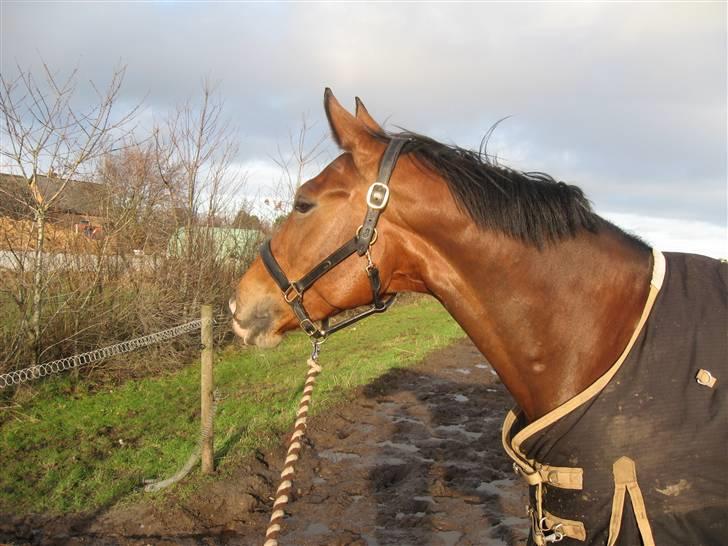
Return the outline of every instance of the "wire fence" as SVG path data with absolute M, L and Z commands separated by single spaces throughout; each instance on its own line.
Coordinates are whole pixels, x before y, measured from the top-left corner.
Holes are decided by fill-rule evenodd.
M 100 361 L 110 357 L 126 353 L 197 330 L 201 327 L 202 319 L 197 319 L 187 323 L 134 339 L 122 342 L 102 348 L 52 361 L 8 373 L 0 374 L 0 390 L 8 387 L 35 380 L 50 375 L 67 371 Z

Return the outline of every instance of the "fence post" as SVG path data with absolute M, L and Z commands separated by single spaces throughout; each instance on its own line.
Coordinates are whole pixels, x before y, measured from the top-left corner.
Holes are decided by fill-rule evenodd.
M 201 310 L 201 339 L 202 343 L 201 360 L 201 466 L 203 474 L 211 474 L 214 470 L 214 459 L 213 440 L 214 436 L 213 423 L 214 414 L 213 407 L 213 334 L 212 305 L 202 305 Z

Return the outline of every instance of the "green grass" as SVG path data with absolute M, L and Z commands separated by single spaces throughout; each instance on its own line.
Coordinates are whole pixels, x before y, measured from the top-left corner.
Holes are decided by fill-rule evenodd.
M 12 413 L 0 430 L 0 512 L 22 514 L 34 512 L 61 513 L 97 510 L 123 499 L 136 498 L 145 478 L 169 477 L 187 460 L 199 437 L 199 367 L 194 364 L 174 375 L 128 382 L 117 388 L 94 392 L 81 386 L 71 390 L 68 378 L 60 377 L 42 382 L 31 399 L 3 411 Z M 267 351 L 229 347 L 216 356 L 215 385 L 221 395 L 215 421 L 218 480 L 254 449 L 267 446 L 291 427 L 305 376 L 310 343 L 301 333 L 290 335 L 278 348 Z M 364 321 L 332 337 L 324 346 L 319 360 L 324 370 L 317 381 L 312 409 L 314 414 L 345 400 L 357 386 L 365 384 L 393 368 L 417 363 L 429 352 L 465 335 L 435 300 L 426 299 L 393 308 L 387 313 Z M 201 478 L 192 478 L 179 491 L 194 486 Z

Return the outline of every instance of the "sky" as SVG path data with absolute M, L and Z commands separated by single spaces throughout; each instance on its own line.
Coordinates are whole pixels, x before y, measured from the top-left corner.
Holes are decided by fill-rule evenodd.
M 331 87 L 341 103 L 353 109 L 355 96 L 361 97 L 372 115 L 390 130 L 404 128 L 467 148 L 477 148 L 488 129 L 503 118 L 487 147 L 503 164 L 522 170 L 542 171 L 583 189 L 599 213 L 663 250 L 693 251 L 718 257 L 728 256 L 727 133 L 727 2 L 498 3 L 413 2 L 401 3 L 8 2 L 0 2 L 0 68 L 4 76 L 12 76 L 18 66 L 37 71 L 41 59 L 61 74 L 78 67 L 80 79 L 105 84 L 118 64 L 127 66 L 120 106 L 144 103 L 143 120 L 164 116 L 176 103 L 198 96 L 202 79 L 216 81 L 239 146 L 234 169 L 247 175 L 246 196 L 260 198 L 272 194 L 281 177 L 274 159 L 306 118 L 311 143 L 328 132 L 322 105 L 324 87 Z M 310 168 L 311 174 L 337 153 L 330 138 L 322 158 Z M 79 101 L 94 99 L 88 88 L 79 88 Z

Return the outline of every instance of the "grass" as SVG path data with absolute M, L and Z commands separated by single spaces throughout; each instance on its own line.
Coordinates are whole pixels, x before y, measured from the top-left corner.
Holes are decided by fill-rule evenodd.
M 42 512 L 54 514 L 93 511 L 127 498 L 135 499 L 145 478 L 168 477 L 181 467 L 195 447 L 199 434 L 199 367 L 194 364 L 173 375 L 128 382 L 117 388 L 92 391 L 92 386 L 71 388 L 68 378 L 58 377 L 41 383 L 30 398 L 3 409 L 13 416 L 5 418 L 0 432 L 0 511 L 17 515 Z M 278 348 L 267 351 L 230 347 L 216 355 L 215 384 L 221 397 L 215 417 L 217 466 L 222 477 L 253 450 L 270 445 L 291 427 L 303 385 L 310 342 L 301 334 L 291 334 Z M 347 399 L 357 386 L 365 384 L 391 369 L 417 363 L 429 352 L 465 335 L 435 300 L 425 299 L 394 307 L 387 313 L 364 321 L 332 337 L 323 348 L 320 362 L 323 368 L 314 393 L 313 415 Z M 193 478 L 183 487 L 193 487 L 199 478 Z

